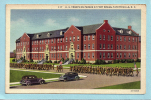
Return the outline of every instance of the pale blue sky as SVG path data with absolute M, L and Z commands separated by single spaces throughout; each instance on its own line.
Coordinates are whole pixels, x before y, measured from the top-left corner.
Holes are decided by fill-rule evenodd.
M 84 10 L 80 9 L 81 10 L 60 10 L 56 9 L 46 10 L 17 10 L 13 9 L 15 10 L 11 10 L 11 23 L 10 42 L 11 48 L 10 46 L 10 51 L 13 51 L 15 48 L 15 40 L 21 36 L 22 36 L 24 32 L 28 33 L 32 33 L 48 31 L 60 29 L 64 28 L 69 27 L 72 25 L 78 26 L 89 25 L 94 24 L 103 23 L 103 20 L 108 20 L 109 24 L 113 27 L 126 28 L 129 26 L 127 25 L 131 25 L 133 30 L 140 34 L 141 34 L 141 10 L 103 10 L 99 9 L 95 10 L 87 10 L 89 9 Z

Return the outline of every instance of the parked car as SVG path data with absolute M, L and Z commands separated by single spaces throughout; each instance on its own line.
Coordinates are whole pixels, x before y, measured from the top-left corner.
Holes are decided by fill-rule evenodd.
M 59 77 L 59 81 L 63 81 L 74 80 L 79 80 L 80 76 L 79 78 L 78 73 L 74 72 L 66 72 L 68 73 L 64 73 L 66 74 Z
M 20 84 L 28 86 L 32 84 L 38 84 L 36 83 L 40 84 L 44 84 L 45 82 L 46 81 L 42 78 L 37 78 L 37 76 L 33 75 L 25 75 L 27 76 L 23 76 L 21 82 L 20 80 Z

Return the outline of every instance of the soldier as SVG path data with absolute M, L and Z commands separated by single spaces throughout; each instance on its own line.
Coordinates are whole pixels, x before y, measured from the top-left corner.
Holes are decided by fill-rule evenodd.
M 137 67 L 136 70 L 136 76 L 138 76 L 139 72 Z

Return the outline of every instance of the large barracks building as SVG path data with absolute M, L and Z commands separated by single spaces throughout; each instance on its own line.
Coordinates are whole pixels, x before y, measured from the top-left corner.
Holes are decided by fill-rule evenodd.
M 139 34 L 132 30 L 132 27 L 130 26 L 129 25 L 127 29 L 113 27 L 109 25 L 108 20 L 103 20 L 105 21 L 101 24 L 97 24 L 84 26 L 76 26 L 72 25 L 68 28 L 51 31 L 38 33 L 30 34 L 24 33 L 21 37 L 16 40 L 16 59 L 20 59 L 22 57 L 26 59 L 27 60 L 33 59 L 35 61 L 39 61 L 43 59 L 47 60 L 58 61 L 62 58 L 66 59 L 67 58 L 76 60 L 76 59 L 80 60 L 83 58 L 88 62 L 95 62 L 96 59 L 99 59 L 107 61 L 112 61 L 118 59 L 140 59 L 140 55 L 141 51 L 140 49 L 141 43 Z

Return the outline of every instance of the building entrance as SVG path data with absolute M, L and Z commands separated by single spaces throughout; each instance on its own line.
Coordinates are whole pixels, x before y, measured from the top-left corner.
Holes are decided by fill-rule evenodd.
M 75 51 L 73 42 L 70 43 L 69 54 L 69 60 L 75 60 Z

